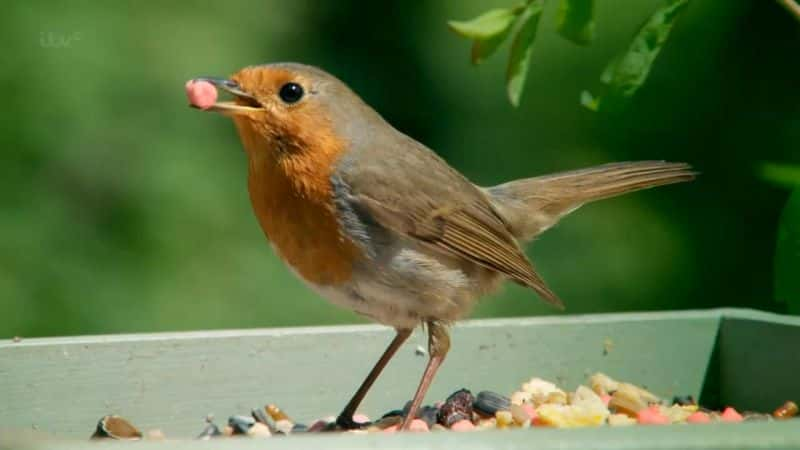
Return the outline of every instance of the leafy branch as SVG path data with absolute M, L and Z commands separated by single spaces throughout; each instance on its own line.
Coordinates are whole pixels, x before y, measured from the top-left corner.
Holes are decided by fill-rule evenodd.
M 511 8 L 490 10 L 472 19 L 464 21 L 449 21 L 448 26 L 457 34 L 473 41 L 471 60 L 474 65 L 479 65 L 489 58 L 510 35 L 514 35 L 506 72 L 506 86 L 509 99 L 513 106 L 518 106 L 529 69 L 534 41 L 544 6 L 544 0 L 527 0 Z M 666 43 L 677 20 L 688 7 L 689 0 L 664 0 L 664 4 L 651 15 L 637 31 L 627 49 L 612 60 L 602 73 L 600 79 L 604 87 L 604 95 L 597 97 L 586 91 L 581 92 L 580 103 L 593 111 L 619 106 L 634 95 L 645 82 L 661 50 Z M 556 29 L 561 36 L 579 45 L 588 45 L 593 41 L 595 33 L 594 8 L 596 0 L 558 0 L 556 15 Z M 799 21 L 800 17 L 800 4 L 795 0 L 775 0 Z
M 509 9 L 494 9 L 468 21 L 452 21 L 448 22 L 451 29 L 456 33 L 473 41 L 471 60 L 473 64 L 478 65 L 491 56 L 513 31 L 514 36 L 507 71 L 507 88 L 510 101 L 516 107 L 519 103 L 523 85 L 526 77 L 532 52 L 532 45 L 537 31 L 543 8 L 543 0 L 530 0 Z
M 473 41 L 471 60 L 477 66 L 490 57 L 509 36 L 513 36 L 506 74 L 507 94 L 512 105 L 518 106 L 530 65 L 534 41 L 544 6 L 544 0 L 528 0 L 511 8 L 490 10 L 470 20 L 448 22 L 450 28 L 459 35 Z M 614 58 L 601 75 L 601 81 L 606 87 L 604 97 L 594 97 L 586 90 L 581 95 L 581 104 L 594 111 L 598 111 L 606 102 L 602 98 L 626 99 L 632 96 L 644 83 L 656 58 L 667 40 L 675 22 L 688 5 L 689 0 L 665 0 L 665 5 L 655 11 L 639 29 L 626 51 Z M 595 0 L 559 0 L 556 13 L 556 30 L 564 38 L 578 45 L 589 45 L 595 37 L 595 23 L 594 18 Z
M 607 99 L 616 102 L 622 103 L 633 96 L 645 82 L 655 61 L 668 39 L 671 31 L 676 21 L 688 6 L 688 0 L 668 0 L 665 5 L 655 11 L 640 28 L 629 45 L 626 51 L 614 59 L 607 65 L 600 78 L 601 82 L 607 87 L 604 97 L 593 97 L 587 90 L 581 94 L 581 104 L 591 110 L 596 112 L 606 105 Z

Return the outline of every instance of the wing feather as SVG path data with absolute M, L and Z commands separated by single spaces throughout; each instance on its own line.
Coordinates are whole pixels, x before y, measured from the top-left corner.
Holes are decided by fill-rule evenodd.
M 338 165 L 338 175 L 347 186 L 347 200 L 353 202 L 357 210 L 368 215 L 368 221 L 441 252 L 461 258 L 502 274 L 514 281 L 532 289 L 547 302 L 563 308 L 563 304 L 539 276 L 511 233 L 508 225 L 492 204 L 486 193 L 470 182 L 429 149 L 395 130 L 353 146 Z
M 531 263 L 522 251 L 502 220 L 492 209 L 487 200 L 483 199 L 484 204 L 478 199 L 465 205 L 429 208 L 427 214 L 420 211 L 402 211 L 386 206 L 381 202 L 364 194 L 356 195 L 359 201 L 381 225 L 410 237 L 414 238 L 442 251 L 467 259 L 482 266 L 506 275 L 514 281 L 532 289 L 546 301 L 562 309 L 564 304 L 549 288 L 544 281 L 536 272 Z

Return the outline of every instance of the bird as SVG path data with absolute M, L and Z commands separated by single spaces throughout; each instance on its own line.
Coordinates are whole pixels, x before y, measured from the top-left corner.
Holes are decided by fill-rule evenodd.
M 408 429 L 451 345 L 450 325 L 468 315 L 478 299 L 498 289 L 505 279 L 533 290 L 543 300 L 561 309 L 564 303 L 541 278 L 522 247 L 585 203 L 647 188 L 689 181 L 697 176 L 689 164 L 660 161 L 620 162 L 512 181 L 489 187 L 475 185 L 429 148 L 393 127 L 341 80 L 317 67 L 296 63 L 273 63 L 245 67 L 228 77 L 197 77 L 185 84 L 190 106 L 232 118 L 248 160 L 248 192 L 257 221 L 278 257 L 312 289 L 332 303 L 394 329 L 396 335 L 335 421 L 341 429 L 358 428 L 353 416 L 379 374 L 418 326 L 428 331 L 428 360 L 400 429 Z M 220 91 L 231 97 L 229 101 L 217 101 Z

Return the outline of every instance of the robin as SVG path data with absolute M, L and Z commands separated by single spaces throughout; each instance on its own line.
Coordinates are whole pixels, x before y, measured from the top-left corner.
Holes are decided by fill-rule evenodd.
M 408 429 L 438 369 L 450 349 L 449 325 L 467 314 L 480 297 L 497 289 L 506 278 L 529 288 L 548 303 L 563 309 L 562 302 L 540 277 L 520 247 L 585 203 L 637 190 L 692 180 L 695 174 L 687 164 L 658 161 L 623 162 L 513 181 L 493 187 L 478 187 L 424 145 L 392 127 L 344 83 L 321 69 L 292 62 L 245 67 L 227 79 L 196 78 L 185 85 L 192 106 L 232 117 L 249 161 L 248 189 L 256 218 L 276 253 L 309 286 L 331 302 L 396 330 L 396 336 L 338 417 L 337 424 L 343 428 L 359 427 L 351 417 L 384 367 L 419 324 L 427 327 L 429 359 L 401 429 Z M 233 101 L 216 101 L 219 89 L 232 95 Z

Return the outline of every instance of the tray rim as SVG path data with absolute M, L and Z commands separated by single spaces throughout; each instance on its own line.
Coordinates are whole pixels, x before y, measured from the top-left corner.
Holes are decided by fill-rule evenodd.
M 149 341 L 185 340 L 215 338 L 220 339 L 246 337 L 280 337 L 315 334 L 362 333 L 391 332 L 391 327 L 374 324 L 348 324 L 340 325 L 230 329 L 210 329 L 204 330 L 126 333 L 23 338 L 16 342 L 12 339 L 0 339 L 0 351 L 9 348 L 31 347 L 47 345 L 74 345 L 96 343 L 110 344 Z M 562 324 L 605 323 L 675 320 L 746 320 L 796 326 L 800 326 L 800 317 L 796 317 L 752 309 L 725 308 L 714 309 L 585 314 L 578 315 L 474 319 L 461 321 L 455 324 L 455 328 L 484 328 L 545 326 Z

